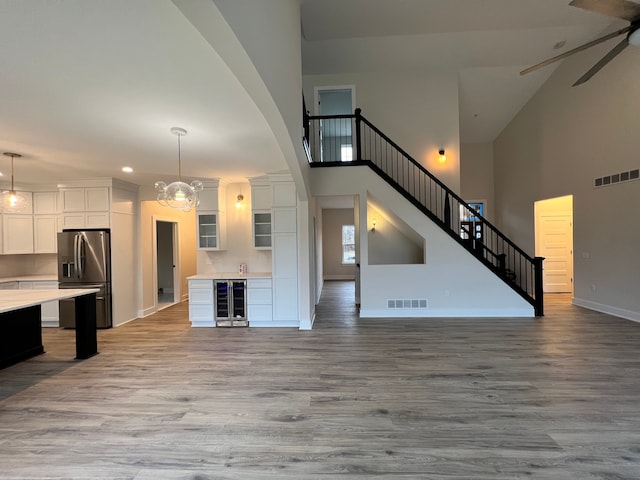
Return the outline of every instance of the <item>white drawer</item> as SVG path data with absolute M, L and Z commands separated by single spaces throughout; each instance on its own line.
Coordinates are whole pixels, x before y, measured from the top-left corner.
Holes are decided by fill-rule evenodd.
M 250 305 L 272 305 L 272 289 L 257 289 L 249 288 L 247 294 L 247 303 Z
M 272 287 L 272 282 L 271 278 L 248 278 L 247 281 L 247 286 L 249 289 L 254 288 L 266 288 L 271 289 Z
M 213 280 L 209 279 L 193 279 L 188 281 L 189 285 L 189 289 L 209 289 L 213 291 Z
M 189 316 L 191 321 L 200 323 L 205 322 L 210 322 L 212 327 L 214 324 L 214 318 L 213 305 L 195 305 L 189 304 Z
M 249 322 L 256 321 L 272 321 L 273 317 L 272 309 L 271 305 L 248 305 L 248 317 Z
M 189 289 L 189 304 L 206 304 L 213 305 L 213 288 L 207 289 Z

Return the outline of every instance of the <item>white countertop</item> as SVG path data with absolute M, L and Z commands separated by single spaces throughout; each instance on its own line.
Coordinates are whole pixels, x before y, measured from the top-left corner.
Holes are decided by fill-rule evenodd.
M 0 313 L 7 312 L 45 303 L 51 301 L 59 300 L 99 292 L 99 289 L 94 289 L 89 288 L 85 289 L 71 289 L 15 290 L 0 290 Z
M 46 275 L 24 275 L 8 277 L 0 277 L 0 283 L 3 283 L 19 281 L 58 281 L 58 278 L 56 274 L 50 274 Z
M 186 278 L 189 280 L 200 279 L 204 280 L 227 279 L 235 279 L 258 278 L 271 278 L 272 274 L 269 272 L 260 272 L 252 273 L 240 274 L 236 272 L 231 273 L 227 272 L 213 272 L 211 273 L 203 273 L 194 275 Z

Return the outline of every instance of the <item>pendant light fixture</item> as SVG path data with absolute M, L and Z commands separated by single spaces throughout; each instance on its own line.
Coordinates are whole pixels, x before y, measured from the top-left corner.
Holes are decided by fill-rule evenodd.
M 14 185 L 14 159 L 23 157 L 19 154 L 10 152 L 4 152 L 4 155 L 11 157 L 11 189 L 7 191 L 3 191 L 1 195 L 1 210 L 6 213 L 18 213 L 23 211 L 30 206 L 30 201 L 29 196 L 22 192 L 16 191 Z
M 155 183 L 155 187 L 158 192 L 157 200 L 161 205 L 188 212 L 194 207 L 197 207 L 199 203 L 198 194 L 203 188 L 203 183 L 195 179 L 190 185 L 182 181 L 181 170 L 181 137 L 187 134 L 186 130 L 178 127 L 174 127 L 170 130 L 173 134 L 178 136 L 178 165 L 179 181 L 171 183 L 168 186 L 165 182 L 159 181 Z

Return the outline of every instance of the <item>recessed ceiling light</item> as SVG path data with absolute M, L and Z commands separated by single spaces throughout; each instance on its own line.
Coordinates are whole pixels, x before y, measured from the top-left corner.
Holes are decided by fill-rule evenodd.
M 133 168 L 128 166 L 124 166 L 126 167 L 122 167 L 122 171 L 127 173 L 131 173 L 133 172 Z
M 0 176 L 3 176 L 3 174 L 4 173 L 0 172 Z

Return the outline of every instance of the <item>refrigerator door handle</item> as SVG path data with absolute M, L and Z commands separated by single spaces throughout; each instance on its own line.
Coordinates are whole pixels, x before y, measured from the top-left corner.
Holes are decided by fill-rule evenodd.
M 75 268 L 75 276 L 79 278 L 78 268 L 79 268 L 77 255 L 78 249 L 78 241 L 79 239 L 78 234 L 75 234 L 73 238 L 73 257 Z
M 80 233 L 75 236 L 77 240 L 76 249 L 76 256 L 77 274 L 77 278 L 80 279 L 84 276 L 84 268 L 82 256 L 83 245 L 84 241 Z

